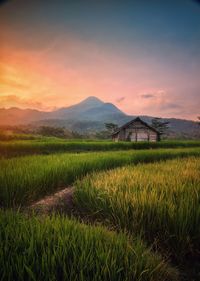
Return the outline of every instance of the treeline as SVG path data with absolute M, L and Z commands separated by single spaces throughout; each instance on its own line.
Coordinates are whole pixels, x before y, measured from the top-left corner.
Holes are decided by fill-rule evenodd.
M 106 123 L 105 126 L 105 130 L 99 131 L 93 131 L 82 133 L 75 131 L 71 131 L 65 128 L 66 127 L 46 126 L 34 126 L 30 125 L 12 126 L 0 126 L 0 141 L 19 140 L 30 140 L 37 139 L 41 137 L 53 137 L 65 139 L 98 139 L 107 140 L 111 139 L 111 135 L 113 131 L 112 131 Z
M 15 140 L 30 140 L 35 139 L 41 137 L 54 137 L 68 139 L 81 139 L 85 137 L 85 136 L 77 132 L 67 130 L 67 129 L 63 127 L 45 126 L 36 126 L 38 127 L 32 126 L 1 126 L 0 129 L 0 140 L 2 141 Z

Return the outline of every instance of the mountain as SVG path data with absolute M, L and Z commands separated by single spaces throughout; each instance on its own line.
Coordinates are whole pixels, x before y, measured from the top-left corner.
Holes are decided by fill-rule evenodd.
M 60 122 L 62 123 L 67 120 L 76 121 L 97 121 L 104 122 L 111 121 L 109 122 L 120 120 L 127 116 L 123 112 L 119 110 L 116 106 L 110 103 L 105 103 L 99 99 L 92 96 L 75 105 L 67 107 L 61 108 L 57 110 L 50 112 L 45 112 L 36 110 L 28 109 L 11 108 L 9 109 L 0 109 L 0 125 L 16 125 L 20 124 L 20 125 L 32 123 L 41 123 L 45 122 L 47 123 L 54 122 L 52 123 Z
M 0 125 L 13 125 L 26 124 L 31 123 L 31 122 L 48 118 L 48 112 L 44 112 L 36 110 L 30 109 L 21 109 L 13 107 L 8 109 L 0 108 Z
M 106 103 L 95 97 L 91 96 L 77 104 L 68 107 L 64 107 L 51 112 L 46 112 L 30 109 L 22 109 L 16 108 L 4 109 L 0 109 L 0 125 L 24 125 L 31 124 L 29 125 L 39 126 L 43 125 L 47 126 L 64 127 L 72 131 L 76 131 L 82 133 L 93 133 L 105 129 L 104 123 L 109 122 L 118 124 L 119 126 L 127 122 L 136 117 L 127 115 L 111 103 Z M 168 133 L 169 138 L 200 138 L 200 128 L 197 122 L 187 120 L 172 118 L 163 118 L 164 121 L 168 121 L 170 123 Z M 147 116 L 140 116 L 142 119 L 150 124 L 153 117 Z
M 94 121 L 104 121 L 106 122 L 108 120 L 112 121 L 114 117 L 115 121 L 117 117 L 119 119 L 125 116 L 125 114 L 121 111 L 114 105 L 110 103 L 105 103 L 103 102 L 99 99 L 95 97 L 92 96 L 75 105 L 69 107 L 58 109 L 58 110 L 51 113 L 51 119 L 77 120 Z
M 92 97 L 89 97 L 79 103 L 68 107 L 62 108 L 59 109 L 51 113 L 51 118 L 66 119 L 72 119 L 76 118 L 84 113 L 88 110 L 92 109 L 93 108 L 97 108 L 102 106 L 105 104 L 101 100 L 95 97 L 91 96 Z
M 108 122 L 108 121 L 112 122 L 113 120 L 118 121 L 126 116 L 125 114 L 114 105 L 110 103 L 103 103 L 103 104 L 97 107 L 95 107 L 91 108 L 84 112 L 83 113 L 81 117 L 85 120 L 102 121 Z

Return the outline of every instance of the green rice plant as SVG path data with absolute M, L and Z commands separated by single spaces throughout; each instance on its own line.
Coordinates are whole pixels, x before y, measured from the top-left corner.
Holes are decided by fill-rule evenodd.
M 52 138 L 41 138 L 41 139 L 10 141 L 0 141 L 0 156 L 9 158 L 19 156 L 37 154 L 48 154 L 66 152 L 106 151 L 126 150 L 135 149 L 150 149 L 163 148 L 200 147 L 200 141 L 173 141 L 149 142 L 118 142 L 106 141 L 72 140 L 68 140 Z
M 93 153 L 71 154 L 59 154 L 44 156 L 33 156 L 0 160 L 0 207 L 16 207 L 29 204 L 47 194 L 49 194 L 58 189 L 72 184 L 77 180 L 89 173 L 97 171 L 110 169 L 130 164 L 143 163 L 157 161 L 164 159 L 169 159 L 177 157 L 195 155 L 200 155 L 200 148 L 192 148 L 188 149 L 145 150 L 135 151 L 124 151 Z
M 1 281 L 35 280 L 52 281 L 62 280 L 75 281 L 132 281 L 172 281 L 179 280 L 177 270 L 173 268 L 163 261 L 159 255 L 154 254 L 148 250 L 138 238 L 130 239 L 124 234 L 118 234 L 109 231 L 101 227 L 97 227 L 81 224 L 74 220 L 69 220 L 64 217 L 58 216 L 47 217 L 40 219 L 36 217 L 28 217 L 8 211 L 4 212 L 0 211 L 0 271 Z
M 120 168 L 110 171 L 93 174 L 76 183 L 75 194 L 75 202 L 77 207 L 89 213 L 101 218 L 109 224 L 113 225 L 120 230 L 125 230 L 131 233 L 137 234 L 141 234 L 143 238 L 151 243 L 157 242 L 160 247 L 165 250 L 169 250 L 174 258 L 178 260 L 184 259 L 187 255 L 191 257 L 199 255 L 200 247 L 200 158 L 190 158 L 186 159 L 179 159 L 150 164 L 140 164 L 136 166 L 132 166 Z

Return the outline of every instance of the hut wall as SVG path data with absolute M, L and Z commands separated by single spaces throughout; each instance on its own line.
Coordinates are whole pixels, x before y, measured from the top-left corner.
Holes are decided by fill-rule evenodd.
M 137 141 L 148 141 L 149 139 L 149 133 L 147 129 L 138 129 L 137 134 Z
M 132 142 L 139 141 L 147 141 L 156 142 L 158 139 L 158 134 L 153 130 L 144 124 L 138 121 L 131 123 L 130 125 L 123 129 L 117 134 L 113 137 L 113 140 L 116 141 L 134 141 Z
M 149 141 L 156 142 L 158 140 L 158 136 L 157 133 L 151 130 L 149 130 L 150 134 L 149 132 Z
M 117 135 L 113 137 L 113 141 L 118 142 L 119 141 L 118 136 L 119 135 Z
M 157 141 L 157 133 L 150 129 L 146 127 L 142 128 L 142 127 L 138 128 L 127 128 L 125 131 L 125 136 L 124 140 L 135 141 Z
M 118 135 L 118 139 L 122 141 L 126 140 L 125 139 L 125 130 L 121 130 Z

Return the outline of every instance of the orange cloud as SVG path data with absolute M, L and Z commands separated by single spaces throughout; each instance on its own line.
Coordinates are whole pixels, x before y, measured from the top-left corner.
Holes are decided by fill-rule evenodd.
M 24 109 L 27 108 L 34 108 L 42 110 L 48 111 L 56 109 L 55 107 L 49 107 L 44 104 L 40 102 L 29 99 L 21 98 L 15 95 L 9 95 L 7 96 L 0 96 L 0 106 L 3 108 L 9 108 L 11 104 L 13 108 L 14 107 L 19 107 Z
M 78 39 L 68 34 L 66 38 L 55 38 L 48 46 L 38 51 L 30 48 L 6 47 L 0 47 L 0 107 L 11 107 L 15 106 L 25 108 L 29 107 L 44 110 L 49 110 L 60 107 L 68 106 L 77 102 L 89 96 L 96 96 L 105 101 L 112 102 L 117 102 L 122 110 L 129 114 L 141 115 L 183 116 L 183 111 L 188 108 L 187 103 L 172 94 L 177 89 L 168 87 L 164 82 L 160 82 L 157 78 L 156 71 L 152 77 L 152 61 L 147 58 L 139 59 L 133 54 L 132 62 L 128 56 L 118 50 L 114 50 L 94 43 Z M 185 116 L 190 117 L 192 112 L 185 112 Z

